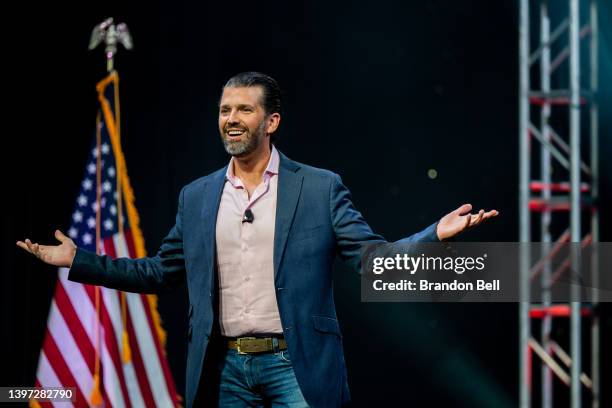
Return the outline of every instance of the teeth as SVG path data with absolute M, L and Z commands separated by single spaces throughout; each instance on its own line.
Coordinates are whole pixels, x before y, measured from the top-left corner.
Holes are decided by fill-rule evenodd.
M 243 133 L 243 131 L 230 131 L 227 133 L 231 136 L 237 136 Z

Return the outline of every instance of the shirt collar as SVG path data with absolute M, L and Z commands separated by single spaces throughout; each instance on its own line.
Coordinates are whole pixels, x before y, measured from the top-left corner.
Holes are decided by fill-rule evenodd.
M 277 175 L 279 170 L 280 157 L 278 151 L 273 144 L 272 147 L 270 158 L 266 168 L 264 172 L 264 179 L 273 175 Z M 226 172 L 226 179 L 235 187 L 242 186 L 242 182 L 239 178 L 235 176 L 234 169 L 234 157 L 232 157 L 228 165 Z

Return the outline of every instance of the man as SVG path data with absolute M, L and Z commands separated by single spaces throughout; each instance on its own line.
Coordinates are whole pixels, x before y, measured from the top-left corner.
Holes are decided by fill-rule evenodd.
M 59 246 L 43 246 L 27 241 L 16 244 L 48 263 L 71 268 L 69 278 L 76 281 L 136 292 L 150 292 L 186 281 L 190 299 L 189 316 L 186 401 L 188 408 L 204 401 L 226 406 L 286 405 L 292 407 L 344 405 L 349 398 L 340 331 L 333 299 L 331 266 L 336 252 L 355 269 L 359 269 L 361 249 L 367 244 L 385 241 L 375 234 L 352 204 L 350 194 L 336 174 L 292 161 L 277 151 L 272 142 L 281 120 L 280 90 L 275 80 L 261 73 L 248 72 L 235 75 L 224 86 L 219 109 L 219 129 L 225 149 L 232 157 L 227 166 L 184 187 L 180 193 L 176 223 L 163 242 L 157 255 L 151 258 L 114 260 L 76 248 L 72 240 L 56 230 Z M 471 206 L 467 203 L 419 233 L 404 240 L 411 242 L 446 240 L 498 213 L 494 210 L 471 215 Z

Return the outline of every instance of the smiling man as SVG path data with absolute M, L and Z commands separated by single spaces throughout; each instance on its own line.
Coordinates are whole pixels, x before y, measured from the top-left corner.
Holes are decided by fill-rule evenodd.
M 60 246 L 46 246 L 20 241 L 18 245 L 47 263 L 71 268 L 69 278 L 79 282 L 138 292 L 154 292 L 186 281 L 190 299 L 189 318 L 186 403 L 188 407 L 213 404 L 225 407 L 259 406 L 332 407 L 348 404 L 349 396 L 340 329 L 334 305 L 332 285 L 332 264 L 337 253 L 357 271 L 360 267 L 361 249 L 366 245 L 385 241 L 374 233 L 353 205 L 349 192 L 335 173 L 291 161 L 274 147 L 273 139 L 281 120 L 280 90 L 275 80 L 261 73 L 247 72 L 234 76 L 224 86 L 219 109 L 219 131 L 226 151 L 232 156 L 227 166 L 184 187 L 180 193 L 176 223 L 165 239 L 155 257 L 136 259 L 112 259 L 79 249 L 69 238 L 56 231 Z M 494 210 L 471 215 L 471 205 L 465 204 L 422 231 L 403 240 L 410 242 L 428 242 L 448 239 L 498 213 Z
M 266 96 L 270 101 L 264 101 L 263 88 L 259 86 L 242 87 L 231 85 L 241 83 L 233 77 L 225 86 L 220 103 L 219 114 L 219 128 L 222 141 L 227 152 L 234 157 L 243 157 L 252 153 L 259 148 L 266 150 L 265 137 L 269 134 L 271 142 L 280 122 L 280 95 Z M 267 112 L 270 112 L 268 120 L 264 120 Z M 267 91 L 270 95 L 276 91 L 271 89 Z

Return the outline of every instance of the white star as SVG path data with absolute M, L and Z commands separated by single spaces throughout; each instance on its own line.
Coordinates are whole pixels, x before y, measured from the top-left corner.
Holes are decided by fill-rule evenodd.
M 115 168 L 111 166 L 111 167 L 108 168 L 108 174 L 110 177 L 114 177 L 116 173 Z
M 114 225 L 112 221 L 113 220 L 108 219 L 106 220 L 105 220 L 103 224 L 104 224 L 104 228 L 107 230 L 112 230 Z
M 96 146 L 95 149 L 94 147 L 92 151 L 92 155 L 95 159 L 98 155 L 98 150 Z
M 103 154 L 107 154 L 109 151 L 109 145 L 106 143 L 104 143 L 103 145 L 102 143 L 101 150 Z
M 93 184 L 91 180 L 89 179 L 85 179 L 82 183 L 82 187 L 87 191 L 91 189 Z
M 105 208 L 106 204 L 106 199 L 107 198 L 103 197 L 101 199 L 101 207 L 104 208 Z
M 87 165 L 87 170 L 89 174 L 93 174 L 96 173 L 96 165 L 93 163 L 91 163 Z
M 112 184 L 108 181 L 105 181 L 103 184 L 103 191 L 106 192 L 110 192 L 112 188 Z
M 78 233 L 77 234 L 77 229 L 73 227 L 71 227 L 68 232 L 69 236 L 74 239 L 77 237 Z
M 96 223 L 96 221 L 94 217 L 90 217 L 89 219 L 88 217 L 87 223 L 88 227 L 93 229 L 95 227 Z
M 117 208 L 114 204 L 112 205 L 111 205 L 109 209 L 111 214 L 114 215 L 118 214 L 117 213 Z
M 98 210 L 98 204 L 97 202 L 93 202 L 91 206 L 92 210 L 95 212 L 99 211 Z
M 93 238 L 91 234 L 87 233 L 86 232 L 83 236 L 83 242 L 86 244 L 90 244 L 92 242 L 92 238 Z
M 77 223 L 81 222 L 82 221 L 83 215 L 80 211 L 75 211 L 73 215 L 72 216 L 74 222 Z
M 83 206 L 87 205 L 87 197 L 85 195 L 81 194 L 77 199 L 79 206 Z

